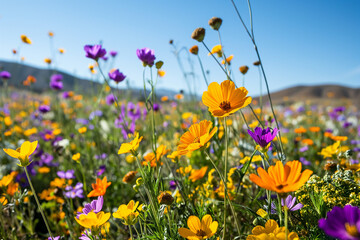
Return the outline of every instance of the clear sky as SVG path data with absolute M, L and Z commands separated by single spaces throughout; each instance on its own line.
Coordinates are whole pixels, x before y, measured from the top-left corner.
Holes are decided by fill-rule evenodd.
M 24 0 L 2 1 L 0 11 L 0 60 L 16 60 L 11 51 L 20 46 L 20 55 L 25 57 L 25 63 L 43 68 L 47 67 L 43 60 L 47 57 L 51 57 L 48 32 L 53 31 L 55 35 L 53 39 L 54 48 L 64 48 L 67 52 L 62 56 L 56 56 L 57 68 L 82 77 L 90 77 L 88 66 L 92 61 L 84 57 L 83 45 L 102 42 L 107 50 L 117 50 L 119 54 L 114 65 L 127 75 L 134 86 L 142 87 L 142 65 L 136 55 L 136 48 L 148 47 L 154 49 L 157 59 L 165 62 L 163 68 L 167 74 L 159 83 L 159 88 L 187 89 L 178 65 L 168 42 L 172 38 L 179 47 L 185 46 L 188 48 L 197 43 L 190 37 L 193 30 L 199 26 L 207 29 L 205 41 L 210 48 L 218 43 L 217 34 L 206 24 L 210 18 L 215 16 L 223 18 L 221 31 L 224 48 L 226 55 L 234 54 L 232 65 L 236 80 L 240 86 L 242 77 L 237 67 L 247 65 L 251 68 L 245 78 L 245 85 L 249 90 L 251 95 L 258 95 L 259 89 L 258 70 L 251 64 L 257 59 L 252 45 L 237 17 L 230 0 L 188 0 L 176 1 L 154 0 L 150 1 L 130 0 L 85 1 L 43 0 L 32 1 Z M 360 87 L 360 0 L 304 0 L 298 1 L 276 0 L 252 0 L 254 31 L 268 77 L 271 91 L 301 84 L 309 85 L 320 84 L 340 84 L 353 87 Z M 201 45 L 199 54 L 206 69 L 210 70 L 212 81 L 222 82 L 226 77 Z M 199 77 L 198 90 L 199 94 L 207 88 L 203 81 L 197 59 L 193 58 L 195 69 Z M 249 19 L 246 0 L 235 0 L 247 24 Z M 20 34 L 26 34 L 34 43 L 25 47 L 20 41 Z

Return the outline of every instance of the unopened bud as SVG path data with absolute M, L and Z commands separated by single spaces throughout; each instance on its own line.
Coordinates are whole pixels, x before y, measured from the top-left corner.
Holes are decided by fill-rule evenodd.
M 194 30 L 191 36 L 194 39 L 200 42 L 202 42 L 204 40 L 205 34 L 205 29 L 203 28 L 198 28 Z

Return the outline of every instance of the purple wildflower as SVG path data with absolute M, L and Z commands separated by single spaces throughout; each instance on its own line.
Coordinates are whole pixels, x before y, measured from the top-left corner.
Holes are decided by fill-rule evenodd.
M 82 211 L 84 212 L 80 213 L 82 212 L 78 212 L 76 217 L 79 219 L 79 217 L 81 214 L 85 214 L 86 215 L 90 213 L 91 212 L 97 213 L 101 211 L 103 206 L 103 202 L 104 202 L 103 196 L 99 196 L 97 200 L 94 200 L 90 203 L 85 204 L 85 205 Z
M 62 95 L 63 98 L 66 99 L 70 98 L 72 94 L 69 93 L 71 92 L 65 91 L 64 91 Z
M 336 206 L 330 211 L 327 214 L 327 218 L 319 219 L 319 227 L 328 235 L 332 237 L 337 238 L 341 240 L 360 240 L 360 210 L 358 207 L 347 205 L 343 208 Z
M 103 115 L 103 112 L 100 110 L 95 110 L 95 111 L 90 113 L 89 118 L 89 120 L 93 120 L 96 116 L 100 116 L 99 117 Z
M 172 180 L 169 182 L 170 188 L 169 186 L 170 190 L 175 190 L 177 186 L 176 187 L 176 182 Z
M 111 105 L 115 103 L 117 99 L 113 94 L 108 94 L 110 95 L 106 96 L 106 104 Z
M 152 67 L 156 58 L 154 54 L 154 50 L 152 50 L 148 48 L 143 48 L 141 49 L 137 49 L 136 53 L 138 57 L 143 63 L 144 66 L 147 66 Z
M 305 159 L 307 158 L 304 157 L 300 157 L 299 161 L 304 165 L 306 166 L 311 165 L 311 162 Z
M 105 165 L 101 165 L 97 171 L 96 175 L 97 173 L 97 176 L 101 176 L 105 171 L 106 170 L 106 166 Z
M 10 79 L 11 77 L 11 76 L 10 72 L 6 71 L 1 71 L 0 74 L 0 78 L 5 79 Z
M 86 53 L 86 57 L 89 58 L 94 59 L 96 61 L 100 58 L 104 57 L 106 53 L 106 50 L 102 48 L 102 45 L 86 45 L 85 44 L 84 49 Z
M 63 171 L 58 171 L 57 174 L 59 178 L 70 179 L 75 178 L 74 172 L 76 171 L 73 170 L 69 170 L 65 172 Z
M 112 51 L 114 50 L 110 51 L 109 53 L 112 57 L 116 57 L 118 53 L 116 52 L 118 51 Z
M 122 82 L 126 77 L 123 73 L 118 70 L 120 69 L 117 69 L 108 73 L 109 78 L 113 80 L 117 83 Z
M 40 105 L 39 108 L 38 108 L 41 113 L 46 113 L 50 111 L 50 109 L 51 111 L 50 106 L 46 105 Z
M 80 198 L 84 198 L 83 193 L 83 185 L 82 183 L 78 183 L 74 186 L 76 187 L 68 186 L 65 189 L 65 193 L 64 193 L 67 198 L 71 198 L 73 199 L 77 197 Z
M 270 128 L 263 129 L 260 127 L 256 127 L 253 133 L 249 128 L 248 131 L 249 135 L 253 138 L 255 142 L 263 148 L 266 148 L 273 139 L 275 138 L 278 131 L 277 127 L 276 129 L 275 127 L 272 132 Z
M 50 86 L 52 89 L 59 90 L 63 89 L 63 84 L 62 79 L 63 81 L 63 76 L 60 74 L 53 74 L 50 79 Z
M 160 104 L 156 103 L 154 103 L 153 106 L 153 110 L 156 112 L 160 110 Z
M 284 208 L 285 205 L 291 211 L 296 211 L 302 208 L 303 206 L 303 204 L 299 203 L 295 205 L 295 203 L 297 199 L 296 197 L 292 197 L 290 194 L 285 200 L 285 203 L 283 198 L 282 200 L 281 198 L 281 204 Z M 277 214 L 277 208 L 274 201 L 273 203 L 272 201 L 271 206 L 271 213 L 273 214 Z M 267 208 L 267 206 L 263 206 L 266 208 Z
M 60 238 L 60 236 L 58 236 L 51 238 L 52 237 L 48 237 L 48 240 L 59 240 Z

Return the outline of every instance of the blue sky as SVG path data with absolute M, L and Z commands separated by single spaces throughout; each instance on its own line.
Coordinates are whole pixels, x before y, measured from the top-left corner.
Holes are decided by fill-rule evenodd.
M 158 84 L 158 88 L 187 89 L 178 65 L 168 42 L 173 39 L 179 48 L 183 46 L 188 48 L 197 43 L 190 37 L 193 30 L 199 26 L 207 29 L 205 41 L 210 48 L 218 43 L 217 33 L 210 28 L 207 23 L 210 18 L 215 16 L 223 18 L 221 31 L 224 48 L 226 55 L 234 54 L 232 65 L 236 80 L 240 86 L 242 77 L 238 70 L 240 65 L 248 65 L 250 69 L 245 79 L 245 84 L 251 95 L 257 95 L 259 91 L 258 70 L 251 64 L 257 59 L 252 45 L 237 17 L 230 0 L 184 1 L 166 1 L 162 0 L 142 1 L 90 1 L 78 0 L 74 1 L 46 0 L 30 1 L 24 0 L 4 1 L 0 10 L 1 37 L 0 42 L 0 60 L 15 60 L 11 50 L 20 46 L 20 55 L 26 58 L 25 63 L 43 68 L 47 67 L 43 59 L 51 56 L 48 32 L 54 31 L 53 45 L 56 49 L 62 47 L 67 51 L 64 55 L 56 57 L 57 67 L 61 70 L 83 77 L 90 77 L 88 66 L 92 61 L 84 57 L 83 45 L 102 42 L 106 50 L 117 50 L 119 54 L 114 65 L 127 75 L 133 86 L 142 86 L 142 65 L 136 55 L 136 48 L 148 47 L 154 49 L 157 59 L 165 61 L 164 68 L 166 75 Z M 337 84 L 354 87 L 360 87 L 360 13 L 360 1 L 314 0 L 291 1 L 279 0 L 252 0 L 255 35 L 272 91 L 296 85 Z M 225 76 L 215 62 L 208 55 L 201 45 L 199 54 L 206 69 L 210 70 L 211 81 L 225 81 Z M 195 70 L 198 75 L 197 89 L 199 93 L 206 89 L 197 60 L 193 58 Z M 246 0 L 235 0 L 246 22 L 249 18 Z M 25 47 L 20 41 L 20 34 L 26 34 L 34 43 Z

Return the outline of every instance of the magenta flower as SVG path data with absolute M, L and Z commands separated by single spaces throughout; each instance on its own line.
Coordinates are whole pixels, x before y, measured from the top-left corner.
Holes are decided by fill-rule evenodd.
M 108 94 L 110 95 L 106 96 L 106 101 L 107 105 L 111 105 L 115 103 L 116 100 L 117 102 L 117 98 L 112 94 Z
M 113 80 L 117 83 L 122 82 L 126 77 L 123 73 L 118 70 L 120 69 L 115 69 L 117 70 L 108 73 L 109 78 Z
M 46 113 L 50 111 L 51 110 L 50 106 L 46 105 L 40 105 L 39 108 L 38 108 L 41 113 Z
M 59 90 L 63 89 L 63 84 L 62 79 L 63 81 L 63 76 L 60 74 L 55 74 L 51 76 L 50 81 L 50 86 L 52 89 Z
M 154 54 L 154 50 L 152 50 L 148 48 L 143 48 L 141 49 L 137 49 L 136 53 L 137 53 L 138 58 L 142 61 L 144 66 L 147 66 L 152 67 L 156 58 Z
M 86 45 L 85 44 L 84 49 L 86 53 L 86 57 L 89 58 L 94 59 L 96 61 L 100 58 L 104 57 L 106 53 L 106 50 L 102 48 L 102 45 Z
M 11 74 L 7 71 L 1 71 L 0 74 L 0 78 L 7 79 L 11 78 Z
M 343 208 L 336 206 L 330 211 L 327 214 L 327 218 L 319 219 L 319 227 L 328 235 L 335 238 L 342 240 L 360 240 L 360 210 L 358 207 L 347 205 Z
M 110 51 L 109 53 L 112 57 L 116 57 L 118 53 L 115 51 Z
M 69 171 L 64 172 L 66 171 L 58 171 L 57 174 L 59 178 L 68 179 L 70 179 L 75 178 L 75 174 L 74 176 L 75 171 L 73 170 L 67 170 Z
M 253 138 L 256 143 L 263 148 L 266 148 L 273 139 L 275 138 L 278 131 L 277 127 L 276 129 L 275 127 L 272 132 L 270 128 L 263 129 L 260 127 L 256 127 L 254 131 L 254 132 L 249 129 L 248 130 L 249 135 Z

